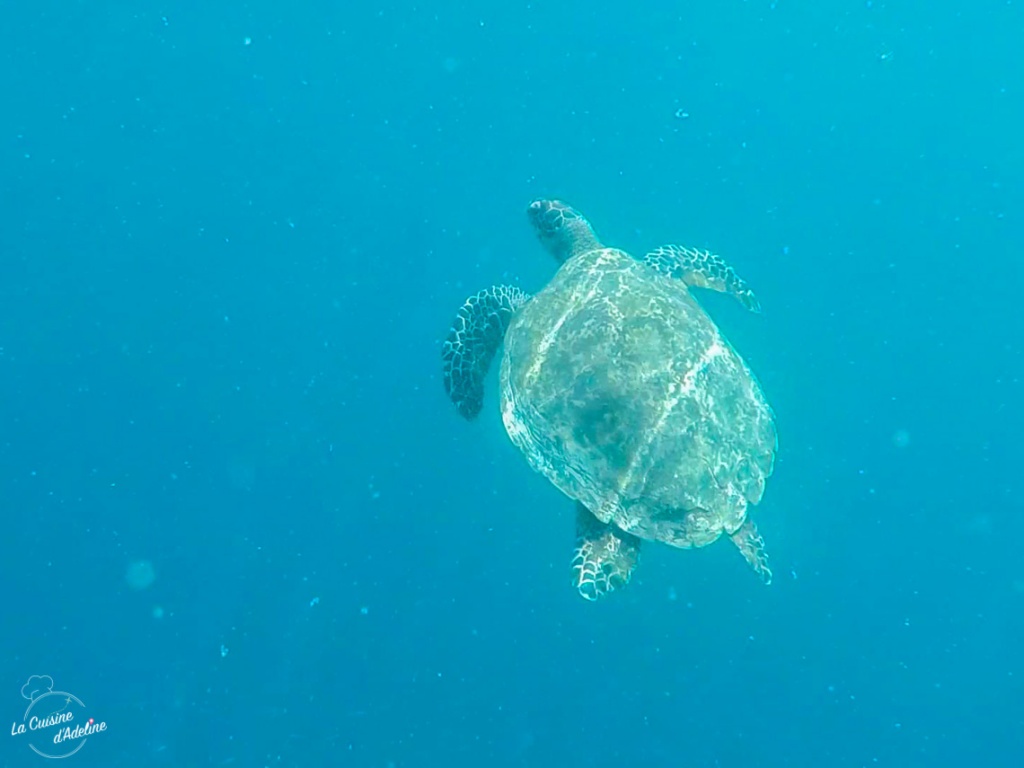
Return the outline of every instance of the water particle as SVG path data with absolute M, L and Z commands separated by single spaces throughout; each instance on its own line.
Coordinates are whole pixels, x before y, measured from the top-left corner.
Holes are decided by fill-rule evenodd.
M 151 562 L 147 560 L 140 560 L 132 563 L 128 566 L 125 574 L 125 578 L 130 588 L 136 591 L 141 591 L 146 589 L 152 585 L 156 578 L 155 569 Z

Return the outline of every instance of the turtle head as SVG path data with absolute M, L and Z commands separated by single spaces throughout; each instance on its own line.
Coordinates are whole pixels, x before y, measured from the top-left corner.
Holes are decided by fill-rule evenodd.
M 569 205 L 557 200 L 535 200 L 528 207 L 528 216 L 542 243 L 549 252 L 561 263 L 578 254 L 599 248 L 600 244 L 590 224 L 583 215 Z

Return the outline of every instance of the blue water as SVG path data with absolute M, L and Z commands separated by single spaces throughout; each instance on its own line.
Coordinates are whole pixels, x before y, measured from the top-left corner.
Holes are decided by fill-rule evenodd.
M 48 675 L 108 726 L 68 761 L 79 766 L 497 766 L 800 768 L 1018 766 L 1024 763 L 1024 577 L 1021 573 L 1024 292 L 1024 65 L 1019 55 L 1024 4 L 943 2 L 491 3 L 234 3 L 34 1 L 6 6 L 0 31 L 0 586 L 0 721 L 21 722 L 30 675 Z M 754 286 L 765 312 L 751 316 L 728 297 L 702 292 L 700 299 L 757 373 L 778 417 L 780 458 L 756 517 L 772 558 L 776 583 L 764 588 L 727 543 L 688 553 L 650 544 L 629 589 L 589 605 L 569 585 L 573 505 L 530 469 L 502 432 L 494 380 L 487 409 L 472 425 L 458 419 L 440 384 L 440 344 L 463 297 L 498 281 L 536 291 L 556 268 L 529 231 L 524 208 L 534 196 L 561 197 L 585 211 L 606 241 L 636 252 L 670 241 L 715 249 Z M 3 725 L 0 766 L 46 764 Z

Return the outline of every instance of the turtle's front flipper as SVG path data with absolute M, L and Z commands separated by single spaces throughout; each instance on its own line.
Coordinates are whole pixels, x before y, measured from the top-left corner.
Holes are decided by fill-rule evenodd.
M 674 245 L 664 245 L 648 253 L 643 258 L 644 263 L 671 277 L 683 280 L 687 285 L 706 288 L 721 292 L 732 294 L 748 309 L 754 312 L 760 312 L 760 304 L 749 286 L 723 258 L 708 251 Z
M 471 420 L 477 416 L 482 406 L 484 381 L 491 362 L 502 341 L 512 316 L 530 297 L 516 286 L 501 285 L 489 288 L 469 297 L 459 310 L 444 342 L 442 352 L 444 384 L 446 391 L 463 417 Z
M 592 601 L 628 583 L 639 558 L 640 539 L 619 529 L 614 525 L 602 523 L 582 504 L 577 502 L 576 519 L 576 543 L 572 565 L 573 582 L 582 597 Z
M 748 518 L 744 523 L 731 537 L 740 552 L 766 585 L 772 582 L 772 572 L 768 565 L 768 559 L 765 549 L 763 540 L 752 521 Z

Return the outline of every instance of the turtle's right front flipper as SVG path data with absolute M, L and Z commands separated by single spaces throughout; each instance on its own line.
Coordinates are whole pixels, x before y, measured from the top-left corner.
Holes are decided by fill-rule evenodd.
M 514 312 L 531 297 L 516 286 L 500 285 L 489 288 L 469 297 L 459 310 L 443 345 L 442 355 L 444 384 L 446 391 L 463 417 L 470 420 L 477 416 L 482 407 L 484 382 L 491 362 L 502 341 Z
M 760 312 L 760 304 L 750 287 L 722 257 L 705 250 L 676 245 L 661 246 L 646 254 L 643 260 L 645 264 L 670 277 L 683 280 L 687 285 L 706 288 L 720 292 L 731 294 L 749 310 L 755 312 Z
M 577 502 L 576 519 L 576 543 L 572 565 L 573 582 L 583 598 L 593 601 L 612 591 L 627 584 L 639 559 L 640 539 L 610 524 L 603 523 L 595 517 L 585 505 Z

